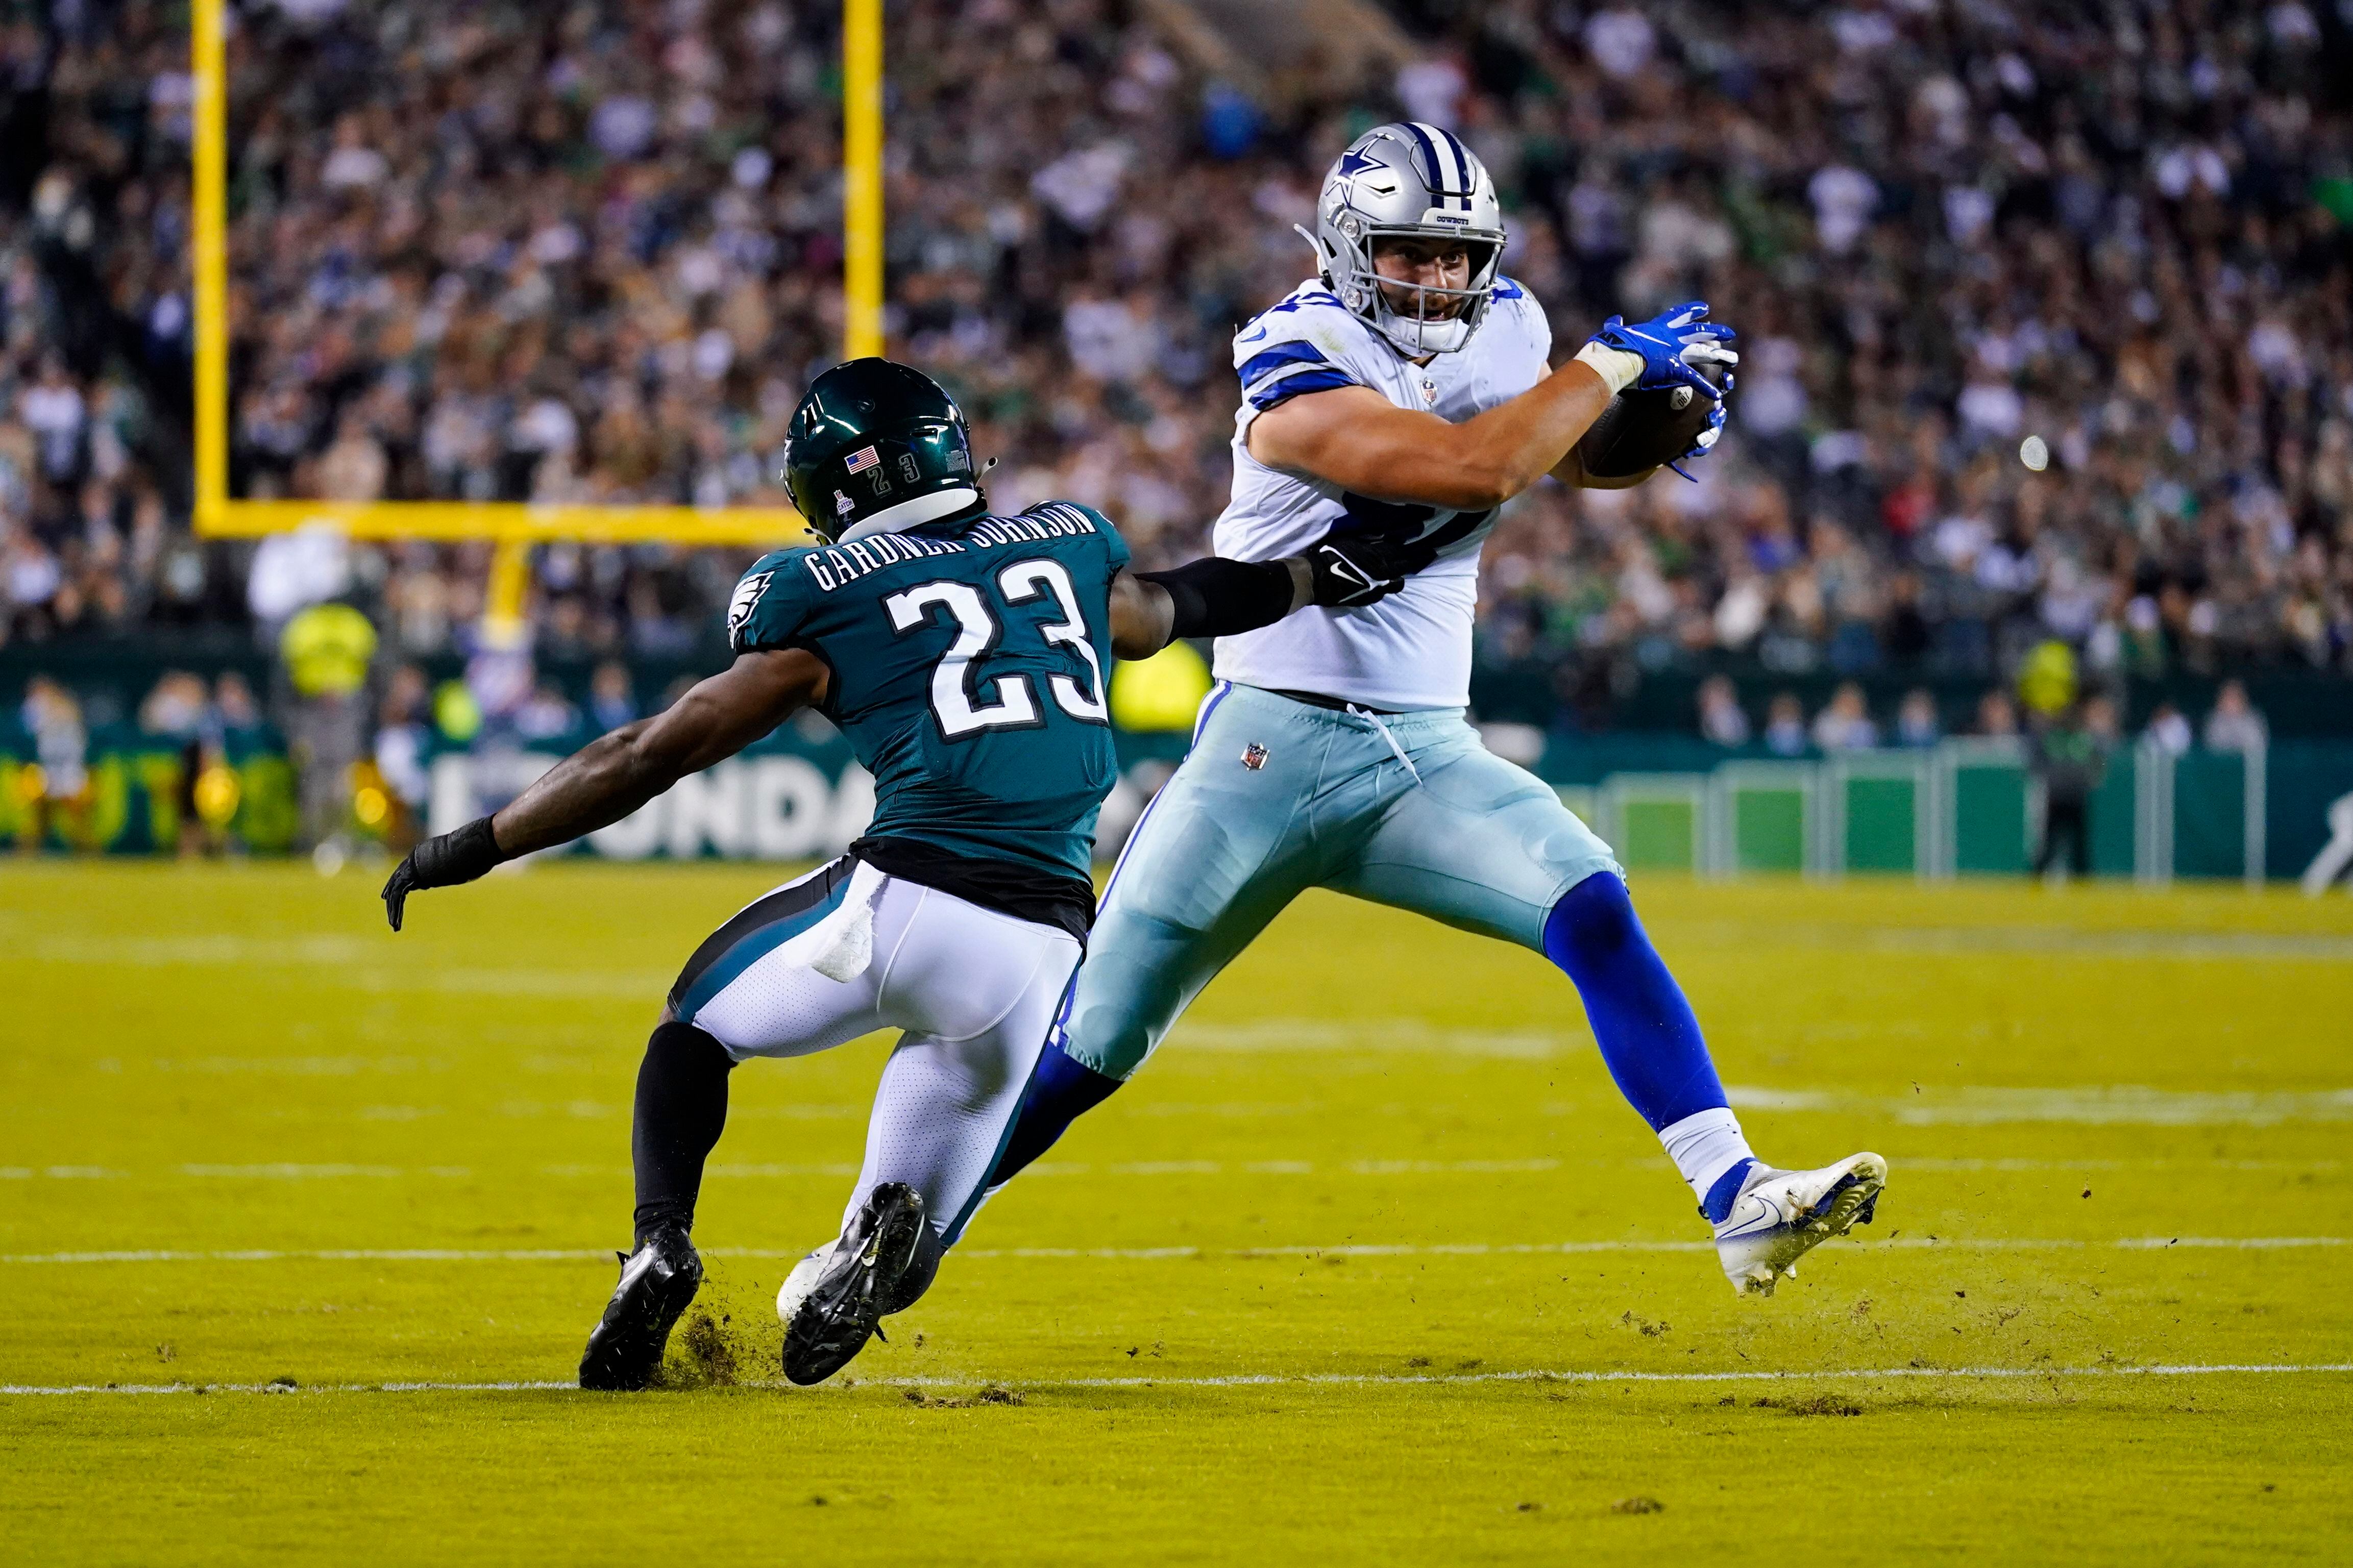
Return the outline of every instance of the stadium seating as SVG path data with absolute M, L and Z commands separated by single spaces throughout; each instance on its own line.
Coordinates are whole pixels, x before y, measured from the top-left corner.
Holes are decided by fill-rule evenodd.
M 1449 122 L 1498 171 L 1515 231 L 1509 268 L 1547 303 L 1565 343 L 1606 313 L 1704 293 L 1747 335 L 1733 438 L 1696 473 L 1619 496 L 1539 489 L 1511 509 L 1487 554 L 1482 665 L 1589 695 L 1662 669 L 2000 681 L 2043 638 L 2072 644 L 2094 679 L 2278 664 L 2342 671 L 2353 636 L 2353 388 L 2346 25 L 2335 6 L 1861 5 L 1393 5 L 1404 60 L 1377 47 L 1233 84 L 1212 72 L 1246 56 L 1248 6 L 919 0 L 892 10 L 890 249 L 893 348 L 946 377 L 978 412 L 1002 501 L 1071 495 L 1113 510 L 1151 563 L 1198 552 L 1226 489 L 1229 328 L 1298 278 L 1307 257 L 1293 235 L 1323 166 L 1353 129 L 1398 112 Z M 431 0 L 252 5 L 231 41 L 234 486 L 247 495 L 770 501 L 780 419 L 840 321 L 834 15 L 829 7 L 463 8 Z M 8 260 L 0 379 L 0 636 L 60 639 L 245 621 L 249 547 L 203 547 L 187 537 L 187 71 L 179 13 L 142 0 L 98 1 L 6 32 L 0 236 Z M 727 552 L 547 550 L 534 611 L 543 653 L 676 657 L 708 637 L 738 562 Z M 443 655 L 481 603 L 482 551 L 420 545 L 357 552 L 353 578 L 397 655 Z

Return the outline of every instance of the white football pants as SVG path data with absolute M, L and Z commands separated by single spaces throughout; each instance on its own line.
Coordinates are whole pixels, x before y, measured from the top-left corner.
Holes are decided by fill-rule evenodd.
M 833 863 L 755 901 L 707 944 L 671 997 L 673 1015 L 712 1034 L 736 1059 L 814 1054 L 888 1026 L 904 1031 L 883 1070 L 872 1110 L 863 1166 L 845 1210 L 845 1226 L 876 1184 L 902 1181 L 922 1194 L 934 1231 L 947 1236 L 975 1202 L 997 1156 L 1082 952 L 1080 942 L 1060 928 L 1018 920 L 854 861 Z

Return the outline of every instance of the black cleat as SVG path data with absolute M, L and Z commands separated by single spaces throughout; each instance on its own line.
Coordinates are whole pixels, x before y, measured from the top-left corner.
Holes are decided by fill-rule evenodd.
M 903 1183 L 887 1183 L 876 1187 L 840 1239 L 806 1260 L 782 1294 L 793 1299 L 786 1312 L 782 1363 L 786 1378 L 799 1386 L 821 1383 L 849 1363 L 879 1331 L 880 1318 L 913 1304 L 936 1272 L 939 1248 L 920 1194 Z
M 660 1367 L 670 1331 L 697 1293 L 704 1270 L 686 1232 L 669 1228 L 652 1233 L 634 1254 L 622 1254 L 620 1280 L 589 1340 L 579 1367 L 579 1385 L 586 1390 L 638 1391 L 649 1386 Z

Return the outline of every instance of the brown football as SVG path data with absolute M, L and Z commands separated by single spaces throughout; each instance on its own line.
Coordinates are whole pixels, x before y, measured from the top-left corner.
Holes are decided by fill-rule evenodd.
M 1715 399 L 1694 387 L 1682 386 L 1651 390 L 1630 389 L 1617 395 L 1576 446 L 1586 473 L 1596 479 L 1629 479 L 1681 458 L 1707 427 Z

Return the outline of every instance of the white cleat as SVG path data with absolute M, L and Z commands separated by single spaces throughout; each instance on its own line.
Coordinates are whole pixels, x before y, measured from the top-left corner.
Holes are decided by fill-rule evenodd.
M 787 1325 L 822 1278 L 839 1243 L 837 1238 L 827 1242 L 806 1256 L 789 1272 L 780 1288 L 777 1299 L 777 1315 Z
M 1777 1170 L 1759 1163 L 1745 1182 L 1725 1221 L 1715 1228 L 1723 1269 L 1737 1292 L 1770 1296 L 1779 1277 L 1794 1278 L 1796 1259 L 1823 1242 L 1847 1232 L 1855 1223 L 1871 1223 L 1889 1171 L 1886 1160 L 1873 1152 L 1860 1152 L 1826 1167 L 1804 1171 Z

